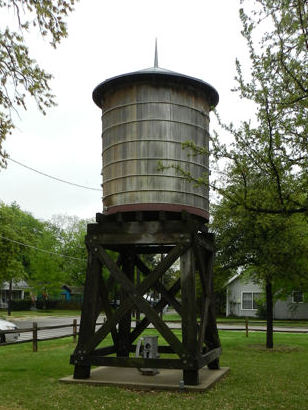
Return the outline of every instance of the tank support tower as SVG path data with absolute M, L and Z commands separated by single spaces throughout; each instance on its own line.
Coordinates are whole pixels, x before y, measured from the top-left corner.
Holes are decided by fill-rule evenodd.
M 74 379 L 86 379 L 90 377 L 91 366 L 105 366 L 164 369 L 182 369 L 184 385 L 199 385 L 199 369 L 207 365 L 211 369 L 218 369 L 221 350 L 216 324 L 212 279 L 212 273 L 214 253 L 214 241 L 213 234 L 208 233 L 202 219 L 186 212 L 180 213 L 158 211 L 160 212 L 142 212 L 120 213 L 112 215 L 97 214 L 97 223 L 89 224 L 86 240 L 88 251 L 88 263 L 78 344 L 71 358 L 71 363 L 75 366 Z M 168 344 L 158 346 L 159 358 L 135 358 L 136 340 L 151 323 Z M 163 319 L 160 314 L 167 305 L 175 310 L 181 318 L 181 337 L 177 336 Z M 165 279 L 168 269 L 180 258 L 180 276 L 167 286 Z M 151 270 L 143 260 L 142 255 L 163 255 Z M 143 297 L 154 288 L 161 296 L 159 301 L 153 305 Z M 120 304 L 117 308 L 112 307 L 112 290 L 115 284 L 120 290 Z M 96 320 L 103 310 L 106 315 L 106 322 L 96 331 Z M 132 312 L 138 310 L 145 315 L 132 327 Z M 197 309 L 196 280 L 200 283 L 200 296 L 201 306 Z M 110 335 L 112 341 L 109 346 L 101 347 L 100 343 Z M 109 251 L 117 252 L 118 256 L 117 262 L 110 256 Z M 137 271 L 142 273 L 143 279 L 141 283 Z M 200 321 L 197 319 L 200 308 Z M 181 298 L 175 296 L 180 292 Z

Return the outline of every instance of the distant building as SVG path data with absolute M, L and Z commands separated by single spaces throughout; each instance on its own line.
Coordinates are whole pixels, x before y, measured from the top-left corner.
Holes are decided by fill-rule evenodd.
M 25 281 L 21 280 L 12 283 L 12 300 L 21 300 L 25 298 L 25 294 L 28 294 L 30 291 L 30 287 Z M 3 308 L 7 308 L 8 304 L 9 294 L 9 289 L 10 285 L 9 282 L 3 282 L 0 287 L 0 308 L 5 309 Z
M 264 291 L 261 285 L 245 278 L 241 274 L 237 274 L 226 283 L 226 316 L 251 317 L 257 317 L 258 300 L 264 296 Z M 293 291 L 291 296 L 284 300 L 279 300 L 274 304 L 273 311 L 274 319 L 308 319 L 308 300 L 305 301 L 304 293 L 301 291 Z
M 82 300 L 83 292 L 83 288 L 74 286 L 63 285 L 61 291 L 61 299 L 67 301 L 81 302 Z
M 60 299 L 69 302 L 82 303 L 83 287 L 71 286 L 63 285 L 61 289 L 55 296 L 51 297 L 51 299 Z M 40 298 L 44 295 L 40 294 L 38 296 L 33 294 L 33 291 L 30 287 L 25 281 L 24 280 L 13 282 L 12 287 L 12 300 L 21 300 L 25 299 L 25 296 L 30 296 L 34 305 L 37 298 Z M 9 295 L 9 282 L 3 282 L 0 286 L 0 309 L 7 309 L 8 305 Z

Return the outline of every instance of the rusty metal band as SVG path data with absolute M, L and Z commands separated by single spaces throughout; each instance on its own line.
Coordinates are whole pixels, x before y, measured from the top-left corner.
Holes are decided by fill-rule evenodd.
M 208 196 L 202 195 L 196 193 L 184 191 L 182 190 L 162 189 L 135 189 L 133 190 L 118 191 L 115 193 L 113 193 L 106 195 L 103 196 L 103 202 L 106 198 L 110 197 L 115 196 L 122 194 L 139 193 L 149 192 L 153 192 L 158 193 L 156 192 L 172 193 L 187 194 L 185 195 L 194 196 L 200 198 L 204 200 L 208 200 Z M 103 182 L 103 190 L 105 184 Z
M 137 204 L 117 205 L 109 208 L 102 213 L 109 215 L 120 212 L 124 212 L 147 211 L 162 211 L 179 212 L 186 211 L 189 213 L 194 214 L 205 218 L 208 222 L 209 218 L 209 213 L 201 208 L 197 208 L 192 206 L 172 204 L 160 203 L 146 203 L 140 204 L 141 203 Z

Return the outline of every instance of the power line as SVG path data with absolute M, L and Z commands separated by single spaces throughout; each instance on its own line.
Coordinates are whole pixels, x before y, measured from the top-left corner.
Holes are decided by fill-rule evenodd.
M 0 237 L 5 240 L 18 244 L 22 246 L 34 249 L 45 253 L 62 257 L 76 260 L 85 261 L 86 259 L 79 258 L 66 255 L 57 253 L 55 252 L 48 251 L 44 249 L 38 248 L 37 247 L 14 240 L 11 239 L 4 236 L 0 234 Z
M 81 188 L 91 190 L 97 191 L 101 191 L 101 189 L 90 187 L 78 184 L 55 177 L 40 171 L 26 165 L 20 162 L 9 157 L 7 159 L 25 168 L 44 176 L 57 181 L 64 183 Z
M 89 190 L 100 191 L 101 193 L 101 189 L 97 188 L 89 187 L 75 183 L 61 179 L 62 178 L 55 177 L 33 168 L 20 162 L 9 157 L 5 159 L 7 159 L 27 169 L 32 171 L 49 178 L 57 181 L 81 188 Z M 211 173 L 216 173 L 227 176 L 227 173 L 223 171 L 213 169 Z

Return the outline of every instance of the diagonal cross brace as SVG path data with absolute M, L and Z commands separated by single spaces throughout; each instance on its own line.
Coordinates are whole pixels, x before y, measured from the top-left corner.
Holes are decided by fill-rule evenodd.
M 170 294 L 165 287 L 161 283 L 157 281 L 154 286 L 156 289 L 169 304 L 169 305 L 173 306 L 176 311 L 182 316 L 182 307 L 180 303 L 175 299 L 175 297 Z M 147 276 L 151 273 L 150 269 L 146 266 L 142 260 L 137 256 L 136 257 L 136 265 L 140 270 L 141 272 Z M 164 306 L 166 305 L 165 303 Z
M 98 251 L 99 257 L 103 259 L 100 261 L 106 265 L 110 271 L 110 272 L 128 293 L 128 296 L 137 307 L 145 313 L 145 314 L 155 326 L 155 327 L 167 341 L 176 353 L 180 356 L 186 352 L 182 344 L 169 328 L 162 320 L 153 308 L 144 300 L 143 295 L 149 288 L 153 279 L 150 277 L 146 278 L 139 287 L 140 291 L 138 292 L 133 284 L 117 266 L 101 246 Z M 165 270 L 159 275 L 159 266 L 156 272 L 159 278 L 165 271 Z M 179 244 L 178 251 L 182 248 Z M 144 283 L 148 281 L 148 286 Z
M 105 323 L 95 334 L 93 338 L 85 346 L 85 353 L 90 353 L 107 335 L 110 331 L 126 313 L 128 309 L 132 308 L 136 304 L 146 314 L 157 329 L 163 336 L 173 349 L 180 356 L 186 353 L 182 345 L 175 335 L 170 330 L 168 326 L 163 322 L 155 311 L 149 305 L 142 296 L 163 274 L 178 258 L 182 254 L 191 246 L 190 241 L 183 244 L 181 243 L 171 250 L 158 266 L 154 269 L 151 275 L 144 279 L 144 281 L 136 288 L 126 276 L 119 268 L 100 245 L 91 250 L 96 253 L 101 262 L 107 267 L 116 280 L 120 282 L 125 289 L 132 295 L 131 298 L 125 300 L 121 306 L 117 309 L 112 318 Z
M 136 339 L 147 327 L 150 324 L 150 320 L 145 316 L 142 320 L 135 328 L 132 332 L 131 332 L 129 341 L 131 345 Z M 171 296 L 173 296 L 179 291 L 181 286 L 180 283 L 180 279 L 178 279 L 174 284 L 168 291 L 169 292 Z M 162 298 L 158 303 L 158 304 L 153 307 L 156 312 L 160 312 L 162 308 L 166 305 L 166 301 Z

